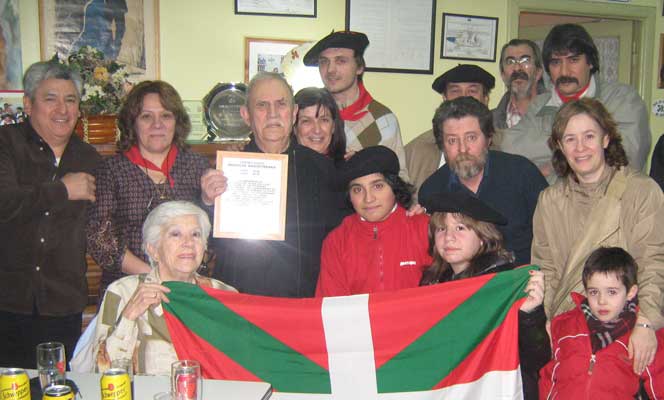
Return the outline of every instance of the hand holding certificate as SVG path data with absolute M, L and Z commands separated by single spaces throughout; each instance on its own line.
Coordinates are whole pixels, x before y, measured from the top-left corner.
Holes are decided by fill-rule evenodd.
M 217 156 L 217 168 L 223 171 L 227 179 L 228 186 L 225 192 L 215 200 L 214 225 L 213 237 L 273 240 L 285 240 L 286 201 L 288 168 L 288 155 L 278 154 L 218 151 Z

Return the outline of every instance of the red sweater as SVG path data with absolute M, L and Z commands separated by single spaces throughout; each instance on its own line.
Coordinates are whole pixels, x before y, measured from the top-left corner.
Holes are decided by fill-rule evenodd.
M 323 244 L 321 260 L 321 269 L 316 290 L 316 296 L 338 296 L 394 290 L 419 286 L 423 268 L 431 264 L 431 258 L 428 253 L 428 225 L 429 217 L 423 214 L 411 217 L 405 216 L 405 209 L 400 206 L 384 221 L 372 223 L 362 220 L 357 213 L 345 218 L 340 226 L 335 229 L 328 235 Z
M 657 331 L 658 347 L 654 362 L 650 364 L 640 377 L 633 372 L 633 361 L 628 359 L 628 343 L 631 332 L 624 335 L 605 348 L 592 355 L 588 324 L 579 306 L 585 298 L 577 293 L 572 293 L 573 299 L 577 305 L 575 309 L 562 314 L 553 319 L 551 325 L 552 347 L 554 357 L 540 372 L 540 399 L 601 399 L 605 400 L 616 399 L 633 399 L 639 388 L 639 378 L 644 379 L 647 392 L 651 399 L 664 399 L 664 330 Z

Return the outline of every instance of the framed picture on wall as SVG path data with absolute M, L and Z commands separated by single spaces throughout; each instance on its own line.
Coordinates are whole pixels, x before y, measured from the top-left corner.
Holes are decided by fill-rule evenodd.
M 23 73 L 22 62 L 22 54 L 20 33 L 18 0 L 10 0 L 0 1 L 0 90 L 17 90 L 22 88 L 22 77 Z
M 0 126 L 2 125 L 22 122 L 25 117 L 23 110 L 23 98 L 24 92 L 21 90 L 0 90 Z
M 281 63 L 285 55 L 292 49 L 305 42 L 301 40 L 271 39 L 246 37 L 245 40 L 245 82 L 248 82 L 258 72 L 265 71 L 282 73 L 281 67 Z
M 155 79 L 159 77 L 159 38 L 158 0 L 39 0 L 41 60 L 50 59 L 57 53 L 62 59 L 84 46 L 91 46 L 103 52 L 106 58 L 114 60 L 125 65 L 133 76 L 131 80 Z
M 440 58 L 447 59 L 454 59 L 478 61 L 495 61 L 496 57 L 497 34 L 498 30 L 498 18 L 467 15 L 443 13 L 443 25 L 441 43 L 441 53 Z
M 432 74 L 433 68 L 436 0 L 387 0 L 383 1 L 367 0 L 346 0 L 346 29 L 366 33 L 370 43 L 364 55 L 366 71 L 428 74 Z
M 660 46 L 659 57 L 658 82 L 658 88 L 664 88 L 664 34 L 660 34 Z
M 317 0 L 273 0 L 267 1 L 245 0 L 235 0 L 235 14 L 256 15 L 263 15 L 289 17 L 306 17 L 315 18 L 317 15 Z

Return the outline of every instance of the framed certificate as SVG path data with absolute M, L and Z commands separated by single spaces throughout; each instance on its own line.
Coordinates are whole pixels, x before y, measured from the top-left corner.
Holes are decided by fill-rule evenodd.
M 467 15 L 443 13 L 443 29 L 441 41 L 441 58 L 446 59 L 453 59 L 479 61 L 496 61 L 496 50 L 498 26 L 498 18 L 481 16 Z
M 288 155 L 259 153 L 217 151 L 217 168 L 223 171 L 228 180 L 228 185 L 226 191 L 216 199 L 213 226 L 213 237 L 230 238 L 272 240 L 285 240 L 285 227 L 288 169 Z

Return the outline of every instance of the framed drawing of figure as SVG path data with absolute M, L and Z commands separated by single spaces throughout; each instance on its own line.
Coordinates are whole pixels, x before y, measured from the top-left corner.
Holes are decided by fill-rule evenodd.
M 41 55 L 42 60 L 50 59 L 56 52 L 62 59 L 84 46 L 91 46 L 103 52 L 106 58 L 114 60 L 126 65 L 136 80 L 159 78 L 158 0 L 39 0 Z
M 19 15 L 18 0 L 0 0 L 0 90 L 18 90 L 22 88 L 22 76 L 23 72 L 19 22 Z

